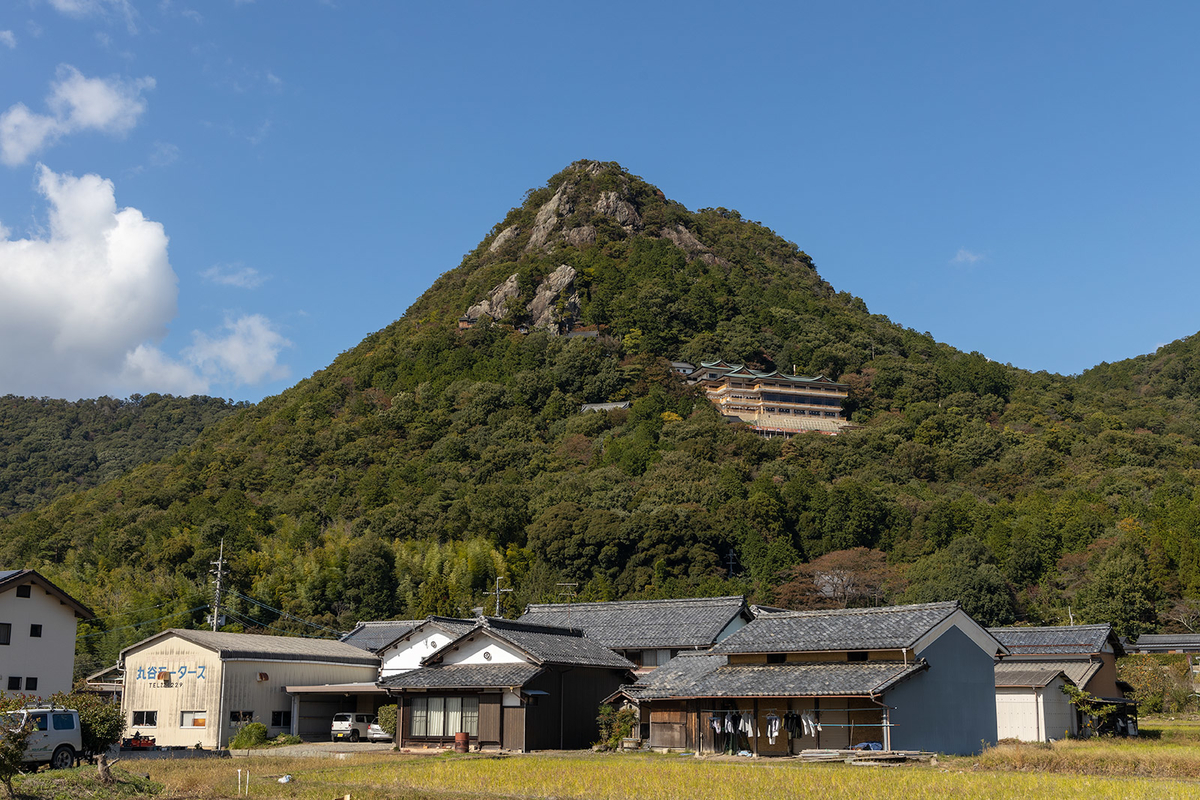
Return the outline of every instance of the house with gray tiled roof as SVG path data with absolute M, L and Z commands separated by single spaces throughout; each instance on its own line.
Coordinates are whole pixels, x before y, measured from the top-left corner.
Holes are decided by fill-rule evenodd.
M 358 647 L 372 653 L 377 653 L 383 648 L 425 621 L 423 620 L 390 620 L 386 621 L 361 621 L 356 624 L 355 628 L 340 637 L 340 641 Z
M 377 652 L 381 660 L 380 678 L 385 678 L 398 673 L 419 668 L 423 659 L 471 629 L 477 624 L 478 618 L 458 618 L 433 615 L 421 620 L 378 648 Z
M 1166 653 L 1178 653 L 1193 654 L 1200 653 L 1200 634 L 1144 634 L 1137 638 L 1136 643 L 1129 648 L 1129 652 L 1137 654 Z
M 956 601 L 893 607 L 771 613 L 760 616 L 702 654 L 684 654 L 608 698 L 636 702 L 649 717 L 649 745 L 655 748 L 689 748 L 702 753 L 750 751 L 760 755 L 788 755 L 808 749 L 842 749 L 873 742 L 886 750 L 921 750 L 962 754 L 978 752 L 982 744 L 997 741 L 993 663 L 1008 650 L 964 612 Z
M 523 751 L 587 747 L 596 736 L 595 714 L 603 699 L 632 678 L 634 665 L 602 644 L 584 636 L 580 630 L 483 617 L 460 635 L 421 659 L 419 667 L 382 678 L 378 685 L 396 698 L 398 709 L 398 744 L 434 746 L 452 743 L 457 732 L 467 732 L 474 747 Z
M 636 664 L 640 670 L 652 669 L 666 663 L 678 653 L 691 650 L 704 650 L 725 639 L 754 618 L 743 596 L 546 604 L 529 604 L 518 621 L 581 629 L 588 638 L 599 642 Z
M 1119 734 L 1136 734 L 1136 705 L 1126 697 L 1132 687 L 1117 678 L 1116 659 L 1126 654 L 1121 642 L 1109 624 L 1086 625 L 1010 627 L 989 628 L 989 632 L 1003 643 L 1011 653 L 996 669 L 996 695 L 999 737 L 1033 741 L 1045 741 L 1079 733 L 1088 723 L 1066 700 L 1059 685 L 1012 684 L 1013 675 L 1022 670 L 1038 670 L 1042 678 L 1061 672 L 1068 682 L 1093 696 L 1104 699 L 1121 707 L 1113 721 Z M 1065 725 L 1062 720 L 1068 714 L 1071 720 Z

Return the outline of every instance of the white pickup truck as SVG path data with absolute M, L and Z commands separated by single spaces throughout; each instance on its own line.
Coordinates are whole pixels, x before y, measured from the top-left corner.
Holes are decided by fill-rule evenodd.
M 9 728 L 17 728 L 29 722 L 34 730 L 27 741 L 25 762 L 34 764 L 47 763 L 53 768 L 67 768 L 73 765 L 77 754 L 82 749 L 80 720 L 77 710 L 48 706 L 30 706 L 3 714 L 3 725 Z

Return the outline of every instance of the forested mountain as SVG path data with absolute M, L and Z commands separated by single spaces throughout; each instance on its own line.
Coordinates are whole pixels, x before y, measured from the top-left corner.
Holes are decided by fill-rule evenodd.
M 119 400 L 105 397 L 94 400 L 67 401 L 42 398 L 0 397 L 0 517 L 26 510 L 82 488 L 89 488 L 117 477 L 137 465 L 161 459 L 193 441 L 203 428 L 221 418 L 236 407 L 224 400 L 207 397 L 180 398 L 155 394 Z
M 498 574 L 517 590 L 502 599 L 509 614 L 530 601 L 561 599 L 562 583 L 576 584 L 579 599 L 747 592 L 755 602 L 820 603 L 959 598 L 984 623 L 1112 620 L 1123 634 L 1191 622 L 1191 597 L 1200 597 L 1197 345 L 1191 340 L 1074 378 L 1024 371 L 963 352 L 869 312 L 862 300 L 829 287 L 800 248 L 726 208 L 690 211 L 616 165 L 578 161 L 526 198 L 400 319 L 283 394 L 224 417 L 177 454 L 0 523 L 0 564 L 38 568 L 106 617 L 84 631 L 82 667 L 111 660 L 119 647 L 163 627 L 201 620 L 209 568 L 222 537 L 232 564 L 230 623 L 321 635 L 311 624 L 345 629 L 357 619 L 465 612 L 484 601 Z M 838 435 L 766 440 L 722 419 L 700 393 L 670 373 L 668 360 L 716 358 L 837 378 L 853 387 L 848 409 L 858 427 Z M 580 414 L 581 403 L 631 399 L 628 411 Z M 586 325 L 600 335 L 569 338 L 535 326 L 549 319 L 554 329 Z M 548 295 L 545 288 L 565 264 L 575 272 L 571 283 Z M 487 315 L 460 331 L 457 318 L 486 301 Z

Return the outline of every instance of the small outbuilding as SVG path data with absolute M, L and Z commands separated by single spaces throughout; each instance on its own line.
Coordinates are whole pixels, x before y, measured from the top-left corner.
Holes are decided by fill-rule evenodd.
M 1005 645 L 1010 654 L 996 668 L 996 700 L 1000 738 L 1014 738 L 1032 741 L 1044 741 L 1096 730 L 1097 720 L 1090 720 L 1071 705 L 1072 722 L 1066 723 L 1060 717 L 1059 707 L 1070 700 L 1062 693 L 1062 684 L 1032 685 L 1061 671 L 1066 682 L 1117 709 L 1111 719 L 1104 723 L 1112 727 L 1105 732 L 1137 736 L 1137 705 L 1128 695 L 1132 687 L 1118 678 L 1116 659 L 1126 653 L 1110 624 L 990 628 L 989 632 Z M 1018 674 L 1028 685 L 1012 684 Z M 1041 709 L 1036 716 L 1033 709 Z

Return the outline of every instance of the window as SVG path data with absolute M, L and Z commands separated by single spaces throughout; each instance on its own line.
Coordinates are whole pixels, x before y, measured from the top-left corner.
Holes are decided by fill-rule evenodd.
M 16 596 L 22 598 L 31 598 L 31 584 L 26 584 L 16 587 Z
M 34 677 L 25 677 L 25 687 L 26 691 L 36 691 L 38 684 L 38 678 Z
M 9 645 L 11 638 L 11 623 L 0 623 L 0 645 Z
M 241 724 L 248 723 L 253 721 L 253 711 L 230 711 L 230 722 L 234 724 Z
M 30 634 L 29 634 L 31 638 L 41 638 L 42 634 L 42 624 L 31 624 L 30 629 Z
M 7 687 L 9 691 L 21 691 L 21 676 L 9 676 Z
M 67 713 L 54 713 L 52 716 L 52 726 L 54 730 L 75 730 L 75 715 Z
M 865 651 L 850 651 L 847 655 L 847 661 L 868 661 L 868 653 Z
M 206 711 L 185 711 L 181 713 L 181 727 L 206 727 Z
M 41 731 L 47 731 L 49 726 L 48 714 L 45 713 L 32 714 L 31 719 L 36 730 Z
M 157 711 L 134 711 L 132 717 L 132 726 L 136 728 L 149 727 L 157 727 Z
M 291 713 L 290 709 L 285 711 L 272 711 L 271 726 L 274 727 L 285 727 L 290 729 L 291 725 Z
M 448 738 L 459 732 L 466 732 L 473 737 L 478 737 L 478 697 L 422 697 L 413 699 L 410 720 L 410 736 L 417 737 Z
M 766 660 L 767 664 L 778 663 L 786 663 L 786 654 L 782 653 L 772 653 L 767 655 Z

